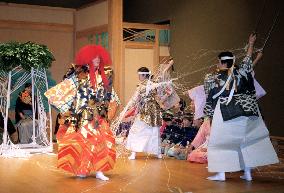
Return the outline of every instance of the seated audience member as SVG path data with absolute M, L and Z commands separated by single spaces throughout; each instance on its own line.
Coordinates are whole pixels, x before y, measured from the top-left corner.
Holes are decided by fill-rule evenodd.
M 211 127 L 210 125 L 210 121 L 208 120 L 204 120 L 204 122 L 201 126 L 196 136 L 192 142 L 188 149 L 189 150 L 189 154 L 188 155 L 187 160 L 191 162 L 202 163 L 207 163 L 207 149 L 210 132 Z
M 194 121 L 193 123 L 193 115 L 189 113 L 183 116 L 182 122 L 183 138 L 180 144 L 185 147 L 192 142 L 196 135 L 199 129 L 200 125 L 200 121 L 202 121 L 203 120 Z
M 33 128 L 33 116 L 32 97 L 32 84 L 30 83 L 26 83 L 25 85 L 25 89 L 21 92 L 20 93 L 16 101 L 15 113 L 16 125 L 18 129 L 19 135 L 19 139 L 20 143 L 26 144 L 32 142 Z M 36 129 L 37 127 L 37 121 L 36 123 Z
M 8 134 L 9 135 L 12 142 L 14 143 L 18 143 L 18 134 L 10 118 L 8 118 L 7 128 Z M 0 144 L 2 143 L 4 131 L 4 118 L 1 112 L 0 113 Z

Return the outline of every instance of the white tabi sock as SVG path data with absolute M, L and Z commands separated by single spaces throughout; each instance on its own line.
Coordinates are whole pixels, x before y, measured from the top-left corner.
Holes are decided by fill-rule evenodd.
M 252 181 L 251 170 L 251 168 L 247 167 L 244 169 L 244 175 L 240 176 L 241 179 L 248 181 Z
M 218 172 L 216 175 L 208 177 L 207 179 L 213 181 L 225 181 L 226 177 L 225 179 L 225 172 Z
M 99 171 L 97 172 L 96 173 L 96 178 L 104 181 L 108 181 L 110 179 L 104 175 L 103 172 Z
M 136 152 L 132 152 L 130 156 L 127 158 L 130 160 L 135 160 L 136 156 Z
M 78 174 L 77 177 L 82 178 L 86 178 L 87 176 L 82 174 Z
M 158 154 L 157 157 L 158 159 L 162 159 L 163 157 L 163 155 L 162 154 Z

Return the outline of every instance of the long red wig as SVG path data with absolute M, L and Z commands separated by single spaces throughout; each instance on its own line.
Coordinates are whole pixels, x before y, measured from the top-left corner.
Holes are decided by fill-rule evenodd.
M 95 69 L 94 65 L 92 61 L 97 57 L 101 58 L 100 59 L 99 70 L 102 78 L 103 84 L 104 82 L 104 87 L 107 87 L 109 84 L 109 82 L 105 74 L 104 70 L 104 66 L 107 65 L 111 65 L 111 60 L 109 54 L 106 49 L 99 45 L 87 45 L 83 47 L 77 52 L 75 60 L 76 65 L 80 66 L 89 65 L 90 80 L 93 87 L 95 88 L 96 86 L 96 84 Z

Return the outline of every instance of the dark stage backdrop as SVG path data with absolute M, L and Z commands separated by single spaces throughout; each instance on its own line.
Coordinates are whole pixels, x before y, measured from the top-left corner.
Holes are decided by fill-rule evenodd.
M 151 23 L 157 23 L 170 20 L 171 30 L 171 37 L 170 52 L 175 60 L 177 72 L 189 72 L 217 63 L 216 56 L 221 50 L 228 50 L 242 48 L 245 46 L 248 36 L 255 28 L 265 0 L 160 0 L 153 0 L 149 1 L 139 0 L 124 0 L 124 21 L 130 22 Z M 261 21 L 259 26 L 257 47 L 261 46 L 270 27 L 277 9 L 281 9 L 279 20 L 273 32 L 265 50 L 263 58 L 255 69 L 257 79 L 267 92 L 268 94 L 260 100 L 260 105 L 262 113 L 270 131 L 271 135 L 284 136 L 283 122 L 284 118 L 284 101 L 283 96 L 284 69 L 283 71 L 284 61 L 283 55 L 284 47 L 284 20 L 283 9 L 284 1 L 276 0 L 267 0 Z M 201 83 L 206 72 L 204 71 L 187 76 L 183 81 L 189 88 Z M 205 53 L 204 49 L 210 51 Z M 201 57 L 196 59 L 193 57 Z

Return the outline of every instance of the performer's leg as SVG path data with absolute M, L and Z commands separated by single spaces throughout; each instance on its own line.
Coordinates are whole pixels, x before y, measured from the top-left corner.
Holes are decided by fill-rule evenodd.
M 82 178 L 86 178 L 87 176 L 83 174 L 78 174 L 77 177 Z
M 110 179 L 104 175 L 103 172 L 99 171 L 97 172 L 96 173 L 96 178 L 104 181 L 108 181 Z
M 162 159 L 163 157 L 161 153 L 157 155 L 158 160 L 159 159 Z
M 136 152 L 132 151 L 134 152 L 131 152 L 131 155 L 127 158 L 130 160 L 135 160 L 136 158 Z
M 241 150 L 244 161 L 244 163 L 245 167 L 249 167 L 251 168 L 277 163 L 279 162 L 277 155 L 271 142 L 269 137 L 269 133 L 268 130 L 261 117 L 250 117 L 247 122 L 247 128 L 246 126 L 247 131 L 245 136 L 241 145 Z
M 160 127 L 159 127 L 154 128 L 158 131 L 158 152 L 157 157 L 158 159 L 162 159 L 163 158 L 161 148 L 161 140 L 160 131 Z
M 225 176 L 225 172 L 218 172 L 216 175 L 208 177 L 207 179 L 213 181 L 225 181 L 226 180 Z
M 246 132 L 246 126 L 245 128 L 246 118 L 240 117 L 227 121 L 223 121 L 219 101 L 216 107 L 212 122 L 212 126 L 208 146 L 208 168 L 209 172 L 230 172 L 239 171 L 244 169 L 243 159 L 241 156 L 242 154 L 240 148 L 241 145 Z
M 250 167 L 246 167 L 244 170 L 244 175 L 240 176 L 240 178 L 245 180 L 248 181 L 252 181 L 251 170 L 251 168 Z

